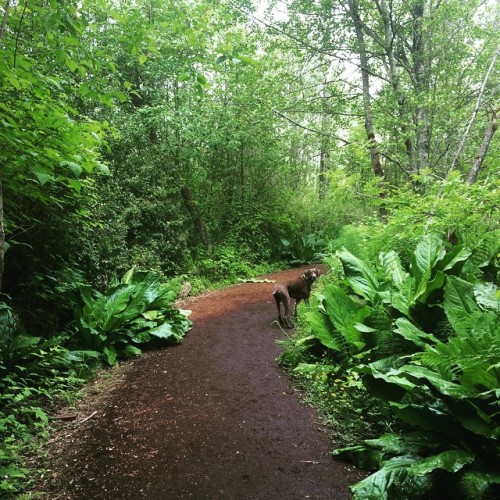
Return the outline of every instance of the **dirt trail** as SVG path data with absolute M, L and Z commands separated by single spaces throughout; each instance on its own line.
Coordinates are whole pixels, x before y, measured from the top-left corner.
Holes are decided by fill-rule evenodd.
M 310 498 L 333 499 L 351 498 L 347 487 L 361 478 L 360 472 L 345 464 L 332 460 L 331 452 L 332 445 L 327 435 L 319 430 L 314 411 L 300 403 L 288 379 L 276 362 L 280 351 L 275 341 L 284 334 L 274 321 L 276 315 L 271 283 L 245 283 L 190 299 L 187 305 L 192 311 L 193 327 L 181 345 L 147 353 L 130 363 L 117 383 L 100 398 L 100 406 L 88 407 L 87 412 L 98 412 L 84 423 L 68 424 L 53 441 L 53 481 L 50 499 L 135 499 L 174 500 L 187 498 L 198 499 L 236 499 L 289 500 Z M 300 269 L 267 276 L 279 280 L 299 275 Z

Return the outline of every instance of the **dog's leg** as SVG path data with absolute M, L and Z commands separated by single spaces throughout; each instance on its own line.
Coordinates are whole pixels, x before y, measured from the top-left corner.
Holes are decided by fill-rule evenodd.
M 282 294 L 281 290 L 275 290 L 273 293 L 277 308 L 278 318 L 279 324 L 283 326 L 284 324 L 284 320 L 281 314 L 281 302 L 284 302 L 284 298 Z
M 299 303 L 301 302 L 302 298 L 297 298 L 295 303 L 294 314 L 294 318 L 298 317 L 297 316 L 297 312 Z
M 292 325 L 290 321 L 290 315 L 291 299 L 288 293 L 286 293 L 283 302 L 285 310 L 285 323 L 288 328 L 292 328 Z

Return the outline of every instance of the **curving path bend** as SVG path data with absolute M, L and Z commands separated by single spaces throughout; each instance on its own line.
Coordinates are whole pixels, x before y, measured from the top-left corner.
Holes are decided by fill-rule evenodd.
M 93 416 L 84 422 L 65 423 L 52 442 L 52 474 L 50 499 L 134 499 L 175 500 L 180 499 L 241 500 L 350 499 L 348 486 L 361 479 L 361 472 L 331 458 L 332 444 L 327 434 L 320 430 L 313 410 L 301 403 L 288 378 L 275 361 L 281 351 L 275 341 L 284 335 L 274 320 L 276 316 L 271 283 L 244 283 L 189 299 L 184 306 L 192 311 L 193 327 L 181 345 L 146 353 L 127 365 L 122 376 L 85 410 Z M 265 276 L 269 279 L 283 280 L 300 274 L 301 268 Z

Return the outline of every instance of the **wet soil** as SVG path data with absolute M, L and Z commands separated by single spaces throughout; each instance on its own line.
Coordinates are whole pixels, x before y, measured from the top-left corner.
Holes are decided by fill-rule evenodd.
M 314 410 L 301 403 L 299 394 L 276 361 L 281 351 L 276 341 L 285 335 L 276 322 L 276 310 L 272 295 L 273 283 L 243 283 L 223 290 L 188 299 L 184 306 L 192 310 L 193 327 L 181 345 L 149 352 L 115 369 L 115 375 L 106 383 L 96 382 L 89 395 L 80 405 L 76 419 L 72 421 L 61 420 L 50 442 L 46 488 L 48 499 L 145 499 L 164 500 L 193 499 L 350 499 L 349 486 L 361 479 L 361 472 L 331 457 L 332 439 L 320 426 Z M 280 281 L 299 275 L 301 270 L 296 269 L 264 277 Z

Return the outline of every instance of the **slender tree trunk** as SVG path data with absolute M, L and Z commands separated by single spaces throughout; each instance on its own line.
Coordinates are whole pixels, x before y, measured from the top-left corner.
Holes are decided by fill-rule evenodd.
M 467 178 L 467 183 L 472 184 L 474 183 L 478 175 L 480 169 L 489 147 L 492 138 L 497 129 L 498 123 L 498 113 L 500 112 L 500 108 L 493 111 L 492 116 L 489 123 L 484 135 L 482 143 L 479 149 L 472 167 Z
M 414 145 L 410 135 L 410 130 L 406 122 L 404 98 L 401 89 L 394 49 L 394 45 L 395 35 L 392 28 L 392 16 L 385 0 L 376 0 L 377 6 L 382 18 L 384 29 L 385 50 L 387 57 L 389 73 L 389 78 L 391 82 L 398 107 L 398 112 L 400 119 L 401 132 L 404 138 L 406 152 L 411 173 L 416 173 Z
M 6 28 L 9 15 L 10 5 L 10 0 L 7 0 L 5 4 L 3 18 L 2 23 L 0 27 L 0 40 L 2 39 L 5 33 Z
M 245 165 L 244 146 L 241 142 L 239 149 L 239 173 L 240 195 L 240 201 L 243 205 L 245 198 Z
M 488 70 L 486 74 L 481 87 L 476 104 L 468 123 L 464 134 L 451 164 L 447 175 L 451 174 L 450 173 L 455 167 L 461 154 L 471 130 L 476 117 L 479 111 L 481 102 L 485 91 L 486 85 L 494 68 L 497 58 L 500 52 L 500 47 L 498 47 L 493 57 Z M 493 118 L 496 124 L 496 113 L 495 111 Z M 488 143 L 489 146 L 489 140 Z
M 324 138 L 323 135 L 321 141 L 322 141 L 320 157 L 319 185 L 319 199 L 324 200 L 326 194 L 328 183 L 328 175 L 327 175 L 329 168 L 329 158 L 330 158 L 328 149 L 324 146 Z
M 424 13 L 424 0 L 415 0 L 413 6 L 412 12 L 413 20 L 413 37 L 412 52 L 414 63 L 413 71 L 416 84 L 417 99 L 419 103 L 415 112 L 414 118 L 416 131 L 416 148 L 417 152 L 416 163 L 417 172 L 421 170 L 428 165 L 430 146 L 430 126 L 427 105 L 425 101 L 429 90 L 427 69 L 425 62 L 425 46 L 422 28 Z
M 3 189 L 2 180 L 0 177 L 0 292 L 2 288 L 3 276 L 5 267 L 4 256 L 4 246 L 5 240 L 4 223 L 3 200 Z M 5 4 L 3 17 L 1 26 L 0 27 L 0 40 L 3 38 L 7 25 L 8 18 L 9 14 L 10 4 L 10 0 L 7 0 Z
M 5 267 L 4 258 L 4 246 L 5 240 L 4 223 L 3 200 L 3 190 L 2 181 L 0 177 L 0 292 L 2 288 L 3 275 Z
M 193 200 L 190 189 L 186 184 L 181 186 L 181 193 L 184 203 L 190 214 L 194 225 L 198 235 L 207 249 L 210 251 L 211 249 L 211 245 L 207 230 L 203 220 L 196 205 Z
M 330 116 L 328 115 L 326 103 L 327 96 L 326 95 L 326 82 L 325 80 L 323 89 L 322 104 L 321 126 L 320 149 L 320 157 L 319 180 L 319 196 L 322 201 L 325 197 L 328 184 L 328 174 L 330 159 L 330 155 L 329 151 L 330 145 L 330 138 L 329 134 L 330 130 Z
M 358 44 L 358 50 L 361 64 L 362 82 L 363 106 L 365 118 L 365 126 L 368 142 L 372 167 L 375 174 L 380 180 L 382 188 L 380 192 L 380 196 L 383 200 L 386 196 L 386 192 L 383 186 L 385 175 L 381 163 L 380 156 L 374 130 L 371 103 L 368 60 L 362 22 L 359 13 L 359 5 L 357 0 L 348 0 L 349 13 L 353 21 Z M 379 210 L 379 215 L 382 220 L 386 217 L 386 209 L 382 206 Z

